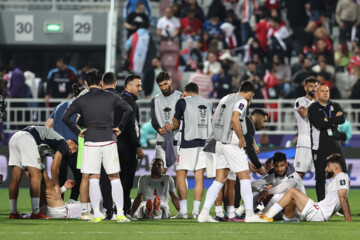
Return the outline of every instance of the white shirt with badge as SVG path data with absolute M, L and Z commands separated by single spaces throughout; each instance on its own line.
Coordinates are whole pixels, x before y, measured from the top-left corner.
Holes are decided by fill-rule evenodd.
M 164 204 L 168 205 L 169 200 L 170 192 L 175 192 L 175 187 L 174 182 L 171 176 L 167 175 L 160 176 L 162 177 L 158 179 L 154 179 L 149 175 L 144 175 L 140 177 L 138 184 L 138 193 L 142 195 L 143 199 L 141 200 L 146 201 L 149 199 L 154 200 L 155 196 L 159 196 L 160 199 L 162 204 Z
M 328 190 L 326 195 L 324 199 L 318 203 L 318 205 L 326 221 L 330 219 L 334 214 L 340 210 L 341 206 L 340 200 L 339 198 L 338 191 L 342 189 L 346 189 L 348 194 L 350 187 L 350 180 L 348 174 L 347 174 L 343 172 L 337 174 L 335 178 L 333 178 L 331 182 L 328 186 Z
M 297 147 L 302 147 L 311 148 L 310 127 L 310 123 L 307 117 L 305 118 L 301 117 L 301 115 L 296 111 L 301 107 L 303 107 L 308 108 L 314 101 L 309 100 L 307 97 L 300 97 L 295 101 L 295 105 L 294 110 L 295 108 L 295 114 L 297 122 L 298 130 L 298 134 Z

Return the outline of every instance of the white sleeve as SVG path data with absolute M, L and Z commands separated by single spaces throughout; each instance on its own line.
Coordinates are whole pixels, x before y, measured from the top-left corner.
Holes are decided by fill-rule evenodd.
M 339 175 L 341 176 L 336 177 L 336 184 L 337 190 L 346 189 L 350 188 L 349 187 L 349 178 L 344 174 Z
M 176 28 L 179 28 L 180 26 L 180 22 L 178 18 L 175 18 L 175 19 L 174 23 L 176 24 L 174 24 Z
M 169 182 L 169 192 L 175 192 L 175 185 L 173 180 L 171 176 L 168 176 Z
M 157 27 L 155 28 L 159 29 L 162 29 L 162 19 L 161 17 L 157 23 Z
M 303 102 L 302 99 L 298 98 L 295 102 L 295 107 L 293 108 L 297 111 L 300 107 L 305 106 L 304 100 Z
M 143 189 L 145 185 L 145 175 L 144 175 L 140 177 L 138 181 L 138 192 L 139 194 L 143 194 L 144 193 L 144 189 Z
M 233 112 L 237 111 L 238 112 L 242 115 L 245 115 L 246 113 L 247 108 L 248 104 L 247 100 L 246 99 L 242 99 L 238 101 L 234 106 Z

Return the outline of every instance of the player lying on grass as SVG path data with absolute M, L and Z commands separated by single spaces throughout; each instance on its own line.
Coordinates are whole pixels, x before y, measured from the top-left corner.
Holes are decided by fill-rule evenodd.
M 138 194 L 135 199 L 132 206 L 130 213 L 132 216 L 135 215 L 139 218 L 161 219 L 165 219 L 170 218 L 169 203 L 169 195 L 171 196 L 173 205 L 174 205 L 178 212 L 180 208 L 179 204 L 179 200 L 175 193 L 175 186 L 172 178 L 167 175 L 163 175 L 164 166 L 164 162 L 159 158 L 155 158 L 151 164 L 151 175 L 144 175 L 140 177 L 138 184 Z
M 280 212 L 283 211 L 288 218 L 294 218 L 297 208 L 301 214 L 301 217 L 309 221 L 327 221 L 338 211 L 342 208 L 346 221 L 351 221 L 351 214 L 348 199 L 348 194 L 350 187 L 350 183 L 346 168 L 345 159 L 339 154 L 332 154 L 327 159 L 327 163 L 325 171 L 327 178 L 332 178 L 332 180 L 328 187 L 328 190 L 324 200 L 316 203 L 302 192 L 295 188 L 289 189 L 280 200 L 271 207 L 266 215 L 261 216 L 262 219 L 272 222 L 274 217 Z
M 273 205 L 278 202 L 287 190 L 294 187 L 301 191 L 305 194 L 305 188 L 302 179 L 291 164 L 288 164 L 285 153 L 277 152 L 272 156 L 274 168 L 270 170 L 268 174 L 262 178 L 252 182 L 252 187 L 254 199 L 254 209 L 256 208 L 258 203 L 264 203 L 265 207 L 260 213 L 265 212 Z M 245 211 L 244 202 L 236 211 L 237 215 L 240 217 Z

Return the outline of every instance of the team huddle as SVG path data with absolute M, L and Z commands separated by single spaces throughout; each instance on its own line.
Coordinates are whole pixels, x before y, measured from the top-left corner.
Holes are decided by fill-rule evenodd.
M 345 161 L 340 151 L 333 152 L 324 147 L 323 134 L 332 137 L 343 118 L 341 107 L 329 100 L 329 90 L 326 85 L 318 84 L 316 79 L 310 78 L 305 80 L 306 96 L 295 101 L 295 114 L 298 122 L 299 134 L 294 166 L 288 163 L 285 153 L 277 152 L 272 156 L 272 169 L 265 171 L 257 156 L 259 149 L 254 138 L 255 132 L 266 128 L 268 115 L 264 110 L 256 108 L 248 112 L 255 93 L 254 83 L 243 81 L 238 92 L 224 96 L 214 110 L 211 101 L 200 96 L 197 84 L 191 82 L 186 85 L 183 93 L 171 88 L 172 80 L 168 72 L 160 72 L 156 77 L 156 82 L 161 92 L 151 100 L 151 124 L 156 131 L 155 157 L 151 164 L 151 174 L 141 176 L 138 182 L 137 197 L 130 203 L 130 192 L 123 182 L 122 176 L 132 172 L 132 181 L 136 168 L 121 164 L 125 149 L 120 138 L 130 130 L 134 132 L 134 158 L 142 159 L 143 153 L 137 142 L 140 134 L 138 120 L 139 110 L 113 90 L 107 88 L 109 72 L 103 75 L 96 69 L 89 69 L 85 77 L 87 88 L 67 104 L 59 121 L 74 134 L 74 138 L 64 137 L 53 129 L 45 126 L 30 126 L 14 134 L 9 143 L 9 164 L 12 168 L 12 177 L 9 189 L 10 218 L 17 219 L 22 218 L 17 209 L 17 201 L 20 182 L 24 171 L 29 180 L 32 209 L 31 218 L 39 219 L 54 218 L 77 218 L 97 223 L 106 218 L 122 222 L 128 222 L 143 218 L 156 219 L 195 219 L 199 222 L 272 222 L 276 220 L 305 221 L 327 221 L 342 208 L 346 221 L 352 221 L 347 197 L 350 186 Z M 80 201 L 75 197 L 66 203 L 61 196 L 63 192 L 80 184 L 73 180 L 59 181 L 59 166 L 73 155 L 81 172 Z M 308 170 L 314 171 L 315 164 L 318 203 L 307 197 L 302 179 Z M 125 95 L 138 97 L 141 90 L 141 77 L 131 74 L 125 81 Z M 187 177 L 188 171 L 193 171 L 195 181 L 193 207 L 190 218 L 187 205 L 188 193 Z M 200 211 L 204 188 L 205 171 L 208 178 L 215 178 L 206 194 L 204 203 Z M 44 169 L 43 164 L 45 156 L 52 156 L 51 179 Z M 165 173 L 170 166 L 176 169 L 176 187 L 172 177 Z M 235 191 L 241 192 L 242 204 L 236 209 Z M 179 213 L 172 217 L 169 210 L 169 198 Z M 263 178 L 251 182 L 250 171 L 260 174 Z M 110 199 L 110 213 L 104 209 L 106 199 Z M 216 218 L 210 216 L 210 210 L 215 203 Z M 325 195 L 326 179 L 330 180 Z M 104 179 L 108 182 L 109 190 L 105 191 L 106 186 Z M 318 112 L 324 115 L 318 119 Z M 227 207 L 224 215 L 223 204 Z

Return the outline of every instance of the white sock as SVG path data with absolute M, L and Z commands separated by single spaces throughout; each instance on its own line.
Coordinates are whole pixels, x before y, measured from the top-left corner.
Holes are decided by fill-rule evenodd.
M 224 217 L 224 215 L 222 205 L 220 206 L 215 206 L 215 210 L 216 216 L 220 217 Z
M 89 193 L 91 205 L 93 209 L 94 213 L 94 218 L 100 217 L 100 213 L 99 208 L 100 206 L 101 192 L 99 184 L 99 179 L 95 179 L 93 178 L 91 179 L 90 180 Z
M 32 212 L 34 214 L 38 214 L 40 210 L 39 204 L 40 202 L 40 198 L 31 198 Z
M 246 211 L 246 215 L 247 217 L 251 217 L 254 215 L 253 208 L 253 197 L 251 185 L 251 180 L 249 179 L 244 179 L 240 180 L 240 186 L 241 196 L 243 199 L 244 204 Z
M 89 212 L 88 209 L 88 203 L 81 203 L 81 213 L 88 213 Z
M 111 181 L 112 191 L 112 196 L 113 200 L 115 203 L 117 210 L 117 215 L 124 215 L 123 208 L 123 189 L 121 184 L 120 179 L 115 179 Z
M 17 206 L 17 199 L 9 199 L 10 205 L 10 213 L 18 213 Z
M 245 207 L 243 202 L 239 207 L 239 208 L 236 209 L 236 213 L 240 216 L 245 212 Z
M 195 213 L 199 213 L 199 210 L 201 202 L 196 200 L 194 200 L 193 203 L 193 212 Z
M 209 212 L 216 199 L 217 198 L 219 193 L 223 186 L 223 184 L 215 180 L 214 180 L 212 184 L 208 190 L 206 196 L 202 211 L 201 210 L 201 215 L 204 215 L 202 216 L 209 214 Z
M 187 212 L 187 200 L 181 200 L 179 201 L 180 207 L 180 213 L 182 214 L 186 214 Z
M 230 218 L 234 218 L 235 216 L 235 210 L 234 206 L 227 206 L 227 216 L 230 220 Z
M 283 206 L 282 208 L 278 203 L 275 203 L 269 210 L 267 214 L 265 215 L 269 218 L 272 218 L 278 214 L 279 212 L 283 210 Z

